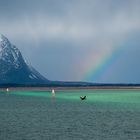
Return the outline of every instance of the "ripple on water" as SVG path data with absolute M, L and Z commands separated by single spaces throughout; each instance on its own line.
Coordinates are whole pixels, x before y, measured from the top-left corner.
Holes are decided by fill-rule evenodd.
M 54 140 L 72 140 L 70 139 L 77 140 L 94 139 L 101 140 L 99 139 L 114 140 L 121 140 L 128 139 L 126 140 L 140 139 L 140 113 L 139 109 L 135 108 L 129 107 L 131 106 L 123 107 L 123 105 L 119 106 L 114 104 L 97 102 L 93 103 L 83 102 L 76 102 L 72 100 L 71 101 L 63 100 L 57 100 L 57 99 L 53 101 L 49 98 L 36 97 L 28 96 L 29 97 L 23 96 L 11 95 L 7 96 L 3 94 L 0 94 L 0 138 L 3 140 L 21 140 L 25 139 L 26 140 L 30 139 L 37 140 L 47 140 L 45 139 Z

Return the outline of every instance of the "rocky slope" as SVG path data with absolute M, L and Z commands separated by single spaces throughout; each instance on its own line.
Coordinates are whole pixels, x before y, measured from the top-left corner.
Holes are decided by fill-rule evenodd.
M 11 44 L 10 42 L 5 36 L 1 35 L 0 36 L 0 84 L 8 84 L 6 83 L 15 84 L 45 84 L 50 81 L 48 80 L 44 77 L 31 66 L 26 63 L 22 56 L 22 55 L 17 47 Z

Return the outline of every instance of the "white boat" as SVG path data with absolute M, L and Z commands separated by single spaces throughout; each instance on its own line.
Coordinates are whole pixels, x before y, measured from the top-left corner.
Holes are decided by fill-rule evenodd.
M 52 97 L 55 97 L 55 91 L 56 90 L 52 89 Z

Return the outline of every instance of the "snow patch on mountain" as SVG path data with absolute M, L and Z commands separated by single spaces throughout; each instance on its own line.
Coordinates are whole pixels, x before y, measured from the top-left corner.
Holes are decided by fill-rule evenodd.
M 28 83 L 45 83 L 49 81 L 45 78 L 30 65 L 23 59 L 22 55 L 17 47 L 10 43 L 10 42 L 5 36 L 1 35 L 0 36 L 0 83 L 4 82 L 7 83 L 24 83 L 25 81 L 26 85 Z
M 30 74 L 29 77 L 29 78 L 34 79 L 38 79 L 34 74 Z

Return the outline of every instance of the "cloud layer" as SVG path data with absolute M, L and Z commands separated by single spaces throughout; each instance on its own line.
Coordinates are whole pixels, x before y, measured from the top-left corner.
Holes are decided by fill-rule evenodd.
M 84 60 L 92 62 L 92 60 L 88 60 L 89 55 L 94 55 L 98 54 L 99 58 L 105 51 L 106 53 L 110 52 L 123 42 L 126 42 L 126 40 L 140 31 L 140 1 L 136 0 L 116 0 L 118 1 L 110 0 L 70 0 L 72 1 L 64 0 L 32 0 L 28 1 L 16 0 L 11 1 L 9 0 L 0 0 L 0 32 L 7 36 L 10 40 L 20 48 L 26 58 L 42 73 L 49 78 L 53 80 L 80 80 L 82 76 L 86 71 L 85 66 L 89 68 L 89 65 L 84 65 L 80 64 L 83 62 L 89 64 Z M 106 79 L 102 79 L 103 82 L 108 81 L 115 81 L 114 77 L 109 79 L 106 76 Z M 121 76 L 116 82 L 126 81 Z M 100 82 L 100 79 L 91 78 L 90 81 L 96 81 Z M 82 72 L 79 72 L 79 65 L 81 66 Z M 93 65 L 97 63 L 93 61 Z M 134 47 L 137 48 L 138 44 Z M 44 61 L 45 58 L 48 61 Z M 129 65 L 129 62 L 126 63 Z M 71 53 L 69 56 L 69 52 Z M 114 69 L 114 73 L 116 72 Z

